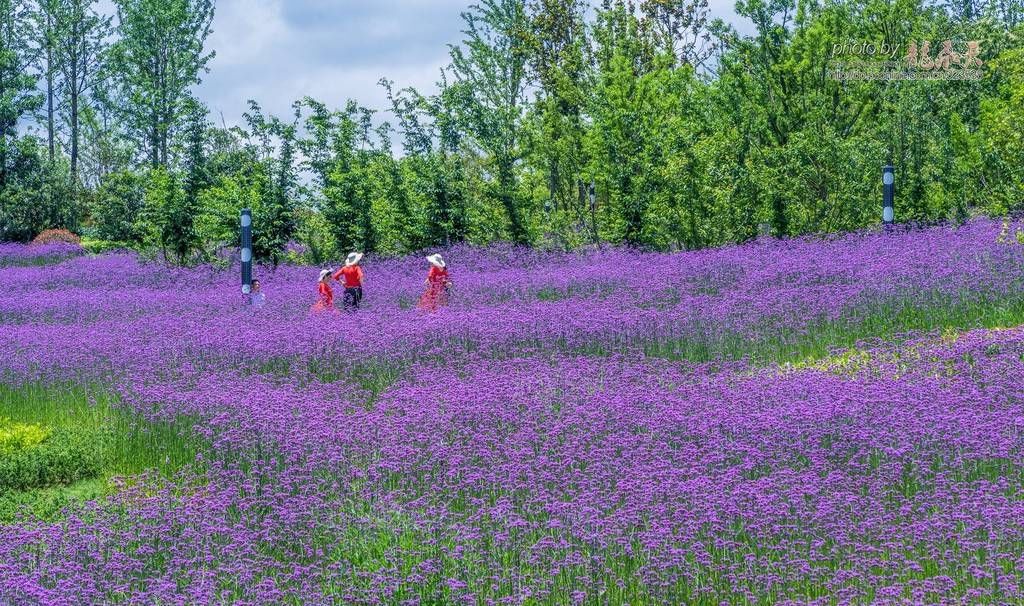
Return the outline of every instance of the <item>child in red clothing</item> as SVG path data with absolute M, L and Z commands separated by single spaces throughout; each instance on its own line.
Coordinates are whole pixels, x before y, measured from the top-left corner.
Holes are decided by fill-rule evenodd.
M 426 257 L 431 265 L 426 281 L 427 287 L 418 304 L 419 308 L 429 311 L 433 311 L 447 304 L 450 289 L 452 285 L 445 262 L 440 254 L 434 254 Z
M 357 310 L 362 299 L 363 295 L 363 283 L 365 278 L 362 269 L 358 264 L 363 256 L 361 253 L 351 252 L 346 259 L 345 265 L 333 274 L 333 278 L 337 281 L 342 282 L 344 287 L 343 302 L 343 308 L 347 310 Z
M 311 312 L 336 312 L 333 303 L 333 292 L 327 280 L 332 273 L 328 268 L 320 272 L 318 283 L 318 289 L 319 299 L 311 308 Z

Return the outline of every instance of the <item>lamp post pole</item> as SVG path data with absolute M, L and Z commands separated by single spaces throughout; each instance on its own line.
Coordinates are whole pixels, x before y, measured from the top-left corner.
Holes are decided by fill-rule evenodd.
M 247 208 L 241 210 L 240 216 L 241 236 L 241 290 L 244 295 L 250 294 L 252 281 L 252 219 L 251 210 Z
M 894 221 L 894 209 L 893 205 L 894 193 L 894 167 L 889 163 L 884 166 L 882 178 L 883 184 L 883 212 L 882 214 L 883 224 L 887 229 L 891 227 Z

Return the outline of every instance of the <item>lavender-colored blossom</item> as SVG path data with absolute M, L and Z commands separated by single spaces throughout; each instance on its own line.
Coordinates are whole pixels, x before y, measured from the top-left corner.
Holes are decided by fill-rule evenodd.
M 1024 600 L 1024 328 L 890 334 L 958 322 L 980 327 L 1024 304 L 1024 246 L 997 243 L 999 225 L 980 221 L 963 227 L 754 244 L 678 255 L 602 249 L 579 254 L 457 247 L 444 252 L 455 286 L 450 305 L 428 315 L 415 308 L 428 267 L 422 258 L 364 260 L 367 282 L 363 309 L 351 314 L 313 315 L 317 268 L 286 266 L 260 272 L 269 303 L 255 315 L 238 303 L 237 270 L 169 268 L 126 254 L 68 258 L 46 266 L 0 262 L 0 377 L 11 386 L 68 382 L 108 386 L 122 405 L 148 419 L 181 423 L 206 445 L 200 459 L 173 477 L 144 476 L 108 499 L 71 509 L 60 522 L 0 526 L 0 604 L 285 603 L 318 604 L 729 603 L 827 604 L 1018 603 Z M 835 335 L 872 336 L 851 352 L 801 364 L 771 364 Z

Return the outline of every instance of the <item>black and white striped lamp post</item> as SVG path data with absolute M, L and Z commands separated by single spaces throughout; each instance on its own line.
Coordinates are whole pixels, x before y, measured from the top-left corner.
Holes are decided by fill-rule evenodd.
M 240 215 L 241 237 L 241 290 L 244 295 L 248 295 L 251 291 L 252 277 L 252 216 L 250 209 L 242 209 Z
M 883 181 L 883 211 L 882 216 L 884 227 L 891 227 L 894 221 L 894 209 L 893 205 L 894 193 L 894 167 L 890 164 L 886 164 L 883 168 L 882 183 Z

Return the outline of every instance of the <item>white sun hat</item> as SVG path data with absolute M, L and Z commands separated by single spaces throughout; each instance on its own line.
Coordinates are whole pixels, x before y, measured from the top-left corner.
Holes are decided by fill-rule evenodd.
M 360 261 L 364 254 L 356 252 L 351 252 L 347 257 L 345 262 L 345 266 L 351 266 L 356 264 Z
M 319 275 L 318 282 L 322 282 L 326 276 L 330 275 L 332 270 L 328 269 L 323 269 L 320 273 Z
M 435 254 L 429 255 L 426 258 L 431 264 L 440 268 L 445 268 L 446 264 L 441 255 L 436 253 Z

